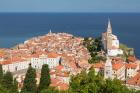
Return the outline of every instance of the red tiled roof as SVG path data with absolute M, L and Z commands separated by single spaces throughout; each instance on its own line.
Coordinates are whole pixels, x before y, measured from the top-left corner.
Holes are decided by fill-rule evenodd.
M 49 53 L 47 53 L 48 58 L 57 58 L 59 55 L 57 53 L 51 52 Z
M 136 57 L 134 56 L 129 56 L 128 58 L 128 62 L 133 62 L 137 61 Z
M 0 53 L 0 57 L 3 57 L 5 54 L 4 53 Z
M 140 72 L 133 77 L 126 81 L 126 84 L 133 85 L 140 86 Z
M 61 71 L 64 67 L 61 65 L 57 66 L 54 68 L 59 71 Z
M 96 68 L 104 68 L 104 65 L 106 65 L 102 62 L 98 63 L 93 64 L 93 67 Z
M 133 63 L 130 63 L 126 64 L 126 66 L 127 70 L 128 68 L 135 69 L 136 69 L 137 65 L 138 64 Z
M 118 70 L 122 68 L 124 66 L 126 66 L 122 63 L 116 63 L 111 66 L 113 66 L 113 70 Z
M 69 73 L 63 72 L 59 72 L 61 73 L 57 73 L 56 75 L 62 77 L 69 77 Z
M 0 64 L 4 65 L 11 64 L 13 63 L 9 60 L 1 62 L 0 63 Z
M 39 54 L 32 54 L 31 57 L 36 58 L 40 57 L 39 56 Z
M 62 83 L 61 80 L 55 78 L 51 78 L 51 82 L 50 86 L 55 87 L 60 90 L 67 90 L 69 87 L 69 85 L 65 83 Z

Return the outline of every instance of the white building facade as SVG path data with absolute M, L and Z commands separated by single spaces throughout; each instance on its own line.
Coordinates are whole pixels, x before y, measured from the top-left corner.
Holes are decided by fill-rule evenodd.
M 61 60 L 61 57 L 59 56 L 55 58 L 51 58 L 44 54 L 38 56 L 34 56 L 28 59 L 24 60 L 20 59 L 19 61 L 7 61 L 1 62 L 2 66 L 4 72 L 10 71 L 11 72 L 16 72 L 22 70 L 28 69 L 30 63 L 32 67 L 36 69 L 41 69 L 43 64 L 48 64 L 48 65 L 50 69 L 55 67 L 59 65 Z

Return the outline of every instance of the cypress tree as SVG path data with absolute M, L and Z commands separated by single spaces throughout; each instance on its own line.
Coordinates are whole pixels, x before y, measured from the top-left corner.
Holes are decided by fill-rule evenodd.
M 0 65 L 0 84 L 2 81 L 3 75 L 3 71 L 1 63 Z
M 13 77 L 11 72 L 6 72 L 3 77 L 2 84 L 3 87 L 9 90 L 12 90 L 13 86 Z
M 1 86 L 3 85 L 0 85 L 0 86 L 0 93 L 10 93 L 12 92 L 8 90 Z
M 39 91 L 44 90 L 42 89 L 47 89 L 49 87 L 51 80 L 50 79 L 49 68 L 47 64 L 44 64 L 42 67 L 41 71 L 41 75 L 39 87 Z
M 36 73 L 35 69 L 32 68 L 31 65 L 30 65 L 27 71 L 24 81 L 23 87 L 21 91 L 21 93 L 27 93 L 25 92 L 29 93 L 27 92 L 32 93 L 36 93 L 36 78 L 35 80 L 36 76 Z

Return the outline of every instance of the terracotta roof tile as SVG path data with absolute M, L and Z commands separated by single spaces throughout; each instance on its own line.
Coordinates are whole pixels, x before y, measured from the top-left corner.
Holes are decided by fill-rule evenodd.
M 116 63 L 112 65 L 114 70 L 118 70 L 122 68 L 122 67 L 126 65 L 122 63 Z
M 133 62 L 137 61 L 136 57 L 134 56 L 129 56 L 128 58 L 128 62 Z
M 135 75 L 135 76 L 131 78 L 126 81 L 126 84 L 133 85 L 140 86 L 140 71 L 139 73 Z
M 52 52 L 48 53 L 47 54 L 48 58 L 56 58 L 60 56 L 56 53 Z
M 98 68 L 104 68 L 104 65 L 106 65 L 102 62 L 98 63 L 93 64 L 93 66 L 91 67 Z
M 56 71 L 60 71 L 65 68 L 61 65 L 60 65 L 55 67 Z
M 130 63 L 126 64 L 126 66 L 127 70 L 128 68 L 135 69 L 137 68 L 137 64 L 133 63 Z

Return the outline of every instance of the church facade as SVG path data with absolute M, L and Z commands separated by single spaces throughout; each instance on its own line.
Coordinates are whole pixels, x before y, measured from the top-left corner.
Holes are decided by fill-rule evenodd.
M 108 56 L 113 56 L 122 55 L 123 53 L 124 52 L 120 49 L 119 48 L 119 41 L 116 35 L 112 34 L 112 29 L 111 24 L 109 19 L 108 24 L 107 31 L 103 33 L 102 34 L 102 41 L 103 47 L 106 52 Z

